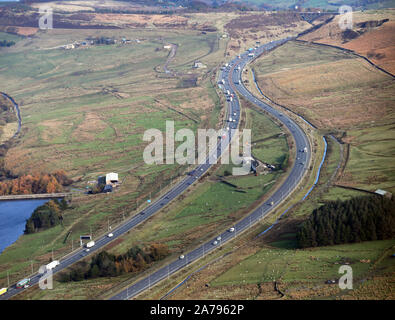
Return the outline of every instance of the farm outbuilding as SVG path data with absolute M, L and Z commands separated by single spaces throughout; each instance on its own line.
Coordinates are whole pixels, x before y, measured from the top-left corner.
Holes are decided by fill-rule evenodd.
M 118 173 L 110 172 L 112 173 L 108 173 L 104 176 L 100 176 L 98 179 L 98 183 L 101 184 L 110 185 L 114 185 L 118 184 L 119 180 L 118 177 Z
M 381 189 L 377 189 L 375 192 L 375 193 L 391 199 L 392 197 L 392 193 L 389 192 Z

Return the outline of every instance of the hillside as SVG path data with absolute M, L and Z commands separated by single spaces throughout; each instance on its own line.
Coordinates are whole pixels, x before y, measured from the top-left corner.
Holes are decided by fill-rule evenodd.
M 339 28 L 339 16 L 328 24 L 313 32 L 302 37 L 300 39 L 309 41 L 333 45 L 352 50 L 361 55 L 368 58 L 376 64 L 395 75 L 395 10 L 388 10 L 384 11 L 378 11 L 358 12 L 354 13 L 353 18 L 354 27 L 353 30 L 344 31 Z

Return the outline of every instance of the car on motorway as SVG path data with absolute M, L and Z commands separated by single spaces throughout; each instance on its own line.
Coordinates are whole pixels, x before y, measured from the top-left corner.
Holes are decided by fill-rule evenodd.
M 88 253 L 89 251 L 90 253 L 90 249 L 88 248 L 84 251 Z
M 184 255 L 180 255 L 179 258 L 180 260 L 181 258 L 181 260 L 185 258 L 185 256 Z
M 213 243 L 213 245 L 217 245 L 218 243 L 219 242 L 215 240 Z
M 234 232 L 235 230 L 234 226 L 233 228 L 232 226 L 229 230 L 229 232 Z
M 85 245 L 86 248 L 90 248 L 94 246 L 95 245 L 95 241 L 92 240 L 87 243 Z
M 113 237 L 113 233 L 109 233 L 107 236 L 110 238 Z
M 215 239 L 218 241 L 222 240 L 221 239 L 221 236 L 219 236 Z

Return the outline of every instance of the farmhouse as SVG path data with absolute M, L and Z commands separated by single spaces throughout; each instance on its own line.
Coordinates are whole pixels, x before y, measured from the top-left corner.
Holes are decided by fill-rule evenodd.
M 110 172 L 112 173 L 108 173 L 104 176 L 100 176 L 98 179 L 98 184 L 103 184 L 107 185 L 116 186 L 118 183 L 119 182 L 118 177 L 118 173 Z

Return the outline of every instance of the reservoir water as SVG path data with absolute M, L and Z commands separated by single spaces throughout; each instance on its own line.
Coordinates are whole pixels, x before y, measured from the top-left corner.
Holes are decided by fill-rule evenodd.
M 24 232 L 26 220 L 30 217 L 35 209 L 36 208 L 41 205 L 48 201 L 48 199 L 38 199 L 36 200 L 20 200 L 4 201 L 0 201 L 0 254 L 7 247 L 16 241 Z

